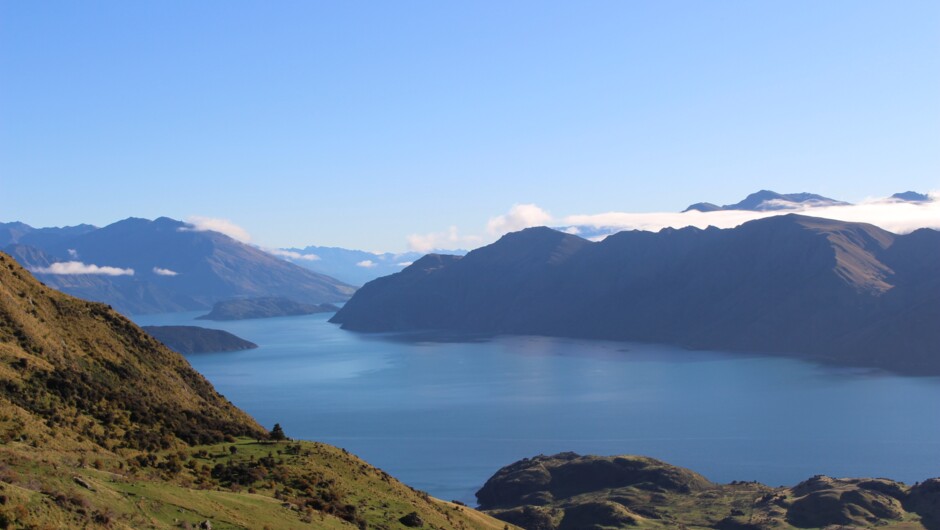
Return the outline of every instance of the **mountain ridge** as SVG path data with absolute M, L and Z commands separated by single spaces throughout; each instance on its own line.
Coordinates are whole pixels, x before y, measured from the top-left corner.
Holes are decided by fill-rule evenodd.
M 935 354 L 940 337 L 926 322 L 940 310 L 940 289 L 929 268 L 940 269 L 940 231 L 926 230 L 899 236 L 870 225 L 788 214 L 749 222 L 733 229 L 665 229 L 658 232 L 624 231 L 595 243 L 545 228 L 529 229 L 506 236 L 459 259 L 439 257 L 433 270 L 418 263 L 400 273 L 367 284 L 330 320 L 356 331 L 408 331 L 434 329 L 480 333 L 509 333 L 670 343 L 695 349 L 715 349 L 801 355 L 822 361 L 880 367 L 910 373 L 940 373 L 940 358 Z M 888 335 L 903 352 L 893 352 Z
M 189 224 L 164 217 L 153 220 L 130 218 L 99 228 L 45 241 L 42 247 L 21 243 L 9 244 L 6 249 L 47 283 L 66 292 L 85 298 L 104 302 L 126 313 L 134 314 L 209 309 L 214 302 L 237 297 L 282 296 L 306 303 L 330 303 L 343 301 L 354 292 L 354 288 L 330 277 L 305 269 L 217 232 L 197 230 Z

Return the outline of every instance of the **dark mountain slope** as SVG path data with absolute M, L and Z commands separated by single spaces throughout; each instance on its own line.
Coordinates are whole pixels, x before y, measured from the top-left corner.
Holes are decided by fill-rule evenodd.
M 217 301 L 238 297 L 282 296 L 306 303 L 343 302 L 355 289 L 339 281 L 292 264 L 217 232 L 192 230 L 189 225 L 167 218 L 153 220 L 130 218 L 99 229 L 47 243 L 41 247 L 42 259 L 38 259 L 35 251 L 17 247 L 8 249 L 25 265 L 35 271 L 53 262 L 79 261 L 88 264 L 134 270 L 132 275 L 72 274 L 36 274 L 45 282 L 70 294 L 107 303 L 124 312 L 139 313 L 208 309 Z
M 900 237 L 870 225 L 827 220 L 789 214 L 753 221 L 731 230 L 668 229 L 655 233 L 636 231 L 618 233 L 597 243 L 542 228 L 511 234 L 460 259 L 437 257 L 433 264 L 423 259 L 401 273 L 369 283 L 332 319 L 349 329 L 369 331 L 444 329 L 470 332 L 534 334 L 672 343 L 688 347 L 804 354 L 819 359 L 907 371 L 940 373 L 940 343 L 930 319 L 940 307 L 940 286 L 931 270 L 940 270 L 940 233 L 928 229 Z

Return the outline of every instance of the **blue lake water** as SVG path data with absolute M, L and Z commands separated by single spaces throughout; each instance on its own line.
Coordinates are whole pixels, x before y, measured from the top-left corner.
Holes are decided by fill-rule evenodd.
M 756 480 L 772 485 L 790 485 L 816 474 L 839 476 L 884 476 L 911 483 L 940 475 L 940 378 L 910 378 L 863 370 L 830 368 L 794 359 L 687 351 L 669 346 L 585 341 L 535 337 L 508 337 L 479 342 L 408 342 L 387 337 L 346 332 L 327 322 L 328 315 L 222 322 L 192 321 L 199 312 L 135 317 L 143 325 L 187 324 L 224 329 L 261 346 L 253 351 L 190 355 L 187 359 L 227 397 L 268 428 L 278 421 L 290 437 L 321 441 L 343 447 L 414 487 L 438 497 L 475 504 L 474 493 L 497 469 L 523 457 L 566 451 L 596 454 L 643 454 L 690 468 L 715 481 Z

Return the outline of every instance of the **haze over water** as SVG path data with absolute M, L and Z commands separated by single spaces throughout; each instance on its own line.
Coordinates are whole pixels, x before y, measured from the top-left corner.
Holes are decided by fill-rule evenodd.
M 224 329 L 260 345 L 259 349 L 226 353 L 189 355 L 188 360 L 224 395 L 269 428 L 278 421 L 292 438 L 321 441 L 343 447 L 410 485 L 439 497 L 475 504 L 474 492 L 499 468 L 521 458 L 564 451 L 597 454 L 643 454 L 696 470 L 713 481 L 756 480 L 772 485 L 791 485 L 818 473 L 837 476 L 882 476 L 911 483 L 940 474 L 940 378 L 911 378 L 863 370 L 826 367 L 793 359 L 687 351 L 669 346 L 510 336 L 479 342 L 407 342 L 393 337 L 350 333 L 326 322 L 328 315 L 222 322 L 191 321 L 199 312 L 135 317 L 139 325 L 197 325 Z

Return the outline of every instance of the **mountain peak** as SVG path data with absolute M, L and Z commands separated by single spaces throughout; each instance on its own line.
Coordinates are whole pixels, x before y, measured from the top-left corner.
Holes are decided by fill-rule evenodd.
M 848 203 L 819 195 L 805 192 L 783 194 L 770 190 L 763 189 L 750 194 L 744 199 L 736 203 L 722 206 L 718 206 L 712 203 L 706 202 L 695 203 L 686 208 L 683 212 L 695 211 L 707 212 L 721 210 L 769 211 L 791 209 L 807 206 L 822 206 L 847 205 Z
M 926 194 L 920 193 L 913 191 L 902 192 L 893 194 L 891 198 L 903 201 L 914 202 L 930 202 L 930 197 Z

